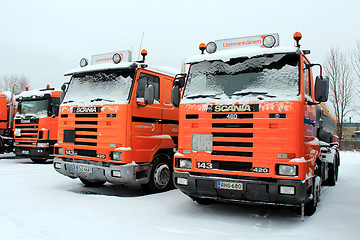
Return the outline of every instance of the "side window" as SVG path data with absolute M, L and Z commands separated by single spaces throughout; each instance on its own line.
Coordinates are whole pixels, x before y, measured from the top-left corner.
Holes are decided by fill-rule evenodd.
M 51 102 L 52 106 L 52 114 L 55 114 L 53 115 L 58 116 L 59 112 L 60 98 L 52 98 L 52 104 Z
M 144 96 L 145 86 L 147 86 L 147 84 L 152 85 L 154 86 L 155 92 L 155 101 L 158 101 L 158 103 L 160 99 L 159 96 L 159 84 L 160 80 L 159 77 L 152 75 L 144 73 L 140 73 L 140 75 L 138 81 L 138 85 L 136 93 L 136 97 L 138 101 L 143 102 L 144 102 Z
M 309 75 L 310 73 L 309 68 L 306 67 L 306 64 L 304 64 L 304 89 L 305 95 L 310 96 L 311 96 L 310 83 L 310 79 Z

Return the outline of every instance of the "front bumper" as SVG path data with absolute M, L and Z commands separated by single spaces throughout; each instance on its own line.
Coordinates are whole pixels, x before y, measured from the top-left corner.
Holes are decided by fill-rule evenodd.
M 50 148 L 46 148 L 30 147 L 14 147 L 14 152 L 17 156 L 32 157 L 42 158 L 46 158 L 48 159 L 53 157 L 50 154 Z
M 311 200 L 311 187 L 312 179 L 302 181 L 294 180 L 266 179 L 260 179 L 230 178 L 222 176 L 209 176 L 193 175 L 188 172 L 174 171 L 173 175 L 175 186 L 187 195 L 193 199 L 201 198 L 206 199 L 212 199 L 218 201 L 257 204 L 282 205 L 287 206 L 297 206 L 303 203 L 305 203 Z M 242 190 L 238 190 L 218 189 L 218 183 L 220 182 L 242 183 Z M 295 190 L 294 194 L 280 194 L 280 186 L 293 187 Z M 187 179 L 187 185 L 178 184 L 177 178 Z
M 118 184 L 137 183 L 144 184 L 148 183 L 150 177 L 151 169 L 152 165 L 148 163 L 138 164 L 132 163 L 123 165 L 111 163 L 96 161 L 81 160 L 71 159 L 55 158 L 53 162 L 54 169 L 58 172 L 62 174 L 71 178 L 79 178 L 94 182 L 100 181 L 104 181 L 109 182 L 114 184 Z M 88 171 L 83 171 L 84 167 Z

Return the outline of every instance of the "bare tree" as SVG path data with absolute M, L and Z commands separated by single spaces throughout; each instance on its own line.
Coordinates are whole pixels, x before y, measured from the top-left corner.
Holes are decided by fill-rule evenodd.
M 13 84 L 15 84 L 15 91 L 23 91 L 30 85 L 30 81 L 27 77 L 23 76 L 12 75 L 8 76 L 3 76 L 2 80 L 0 83 L 0 90 L 2 91 L 6 91 L 10 90 Z
M 328 56 L 324 67 L 326 73 L 329 77 L 330 83 L 330 101 L 335 109 L 336 121 L 337 119 L 336 133 L 341 141 L 342 138 L 342 133 L 343 125 L 346 115 L 353 111 L 353 107 L 352 105 L 354 97 L 354 85 L 351 66 L 349 63 L 347 55 L 336 48 L 332 48 Z
M 357 86 L 358 84 L 357 93 L 358 97 L 360 94 L 360 89 L 359 91 L 360 83 L 360 41 L 358 41 L 353 55 L 353 65 L 355 73 L 356 73 L 358 83 L 357 81 Z M 360 117 L 360 107 L 358 104 L 355 110 Z

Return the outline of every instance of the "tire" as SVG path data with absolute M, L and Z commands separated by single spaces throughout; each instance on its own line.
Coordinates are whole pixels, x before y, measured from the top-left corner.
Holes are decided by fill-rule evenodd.
M 46 162 L 47 160 L 47 158 L 29 158 L 35 163 L 42 164 Z
M 321 179 L 318 175 L 315 179 L 315 183 L 313 191 L 313 197 L 311 201 L 305 204 L 305 207 L 304 212 L 305 216 L 312 216 L 316 211 L 318 203 L 320 200 L 321 181 Z
M 80 177 L 80 181 L 87 187 L 100 187 L 104 185 L 105 183 L 105 181 L 91 181 L 81 178 Z
M 194 198 L 192 199 L 198 203 L 198 204 L 203 205 L 209 205 L 214 203 L 214 200 L 210 199 L 200 198 Z
M 172 178 L 172 159 L 169 155 L 164 153 L 160 153 L 155 156 L 153 160 L 153 164 L 149 180 L 150 181 L 146 184 L 141 185 L 144 192 L 149 194 L 152 193 L 157 193 L 167 191 L 174 187 L 173 181 Z
M 329 175 L 327 181 L 327 185 L 331 186 L 335 186 L 338 179 L 338 169 L 339 171 L 337 160 L 336 158 L 333 164 L 329 164 L 329 173 L 328 171 Z

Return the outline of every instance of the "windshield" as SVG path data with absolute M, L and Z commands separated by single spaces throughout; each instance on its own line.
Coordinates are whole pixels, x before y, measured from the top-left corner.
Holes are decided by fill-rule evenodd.
M 49 104 L 49 99 L 44 99 L 40 100 L 24 100 L 19 103 L 18 107 L 17 116 L 34 116 L 38 118 L 42 117 L 46 117 L 48 116 Z
M 227 99 L 242 100 L 239 98 L 252 98 L 248 100 L 258 100 L 266 99 L 266 100 L 282 98 L 293 98 L 299 95 L 299 56 L 296 54 L 275 54 L 271 55 L 261 56 L 250 58 L 243 58 L 233 59 L 229 62 L 216 61 L 210 62 L 206 61 L 192 64 L 189 71 L 189 75 L 184 95 L 184 98 L 188 100 L 193 99 L 202 99 L 207 98 L 227 100 Z
M 126 104 L 129 96 L 132 84 L 134 74 L 134 71 L 121 72 L 119 71 L 107 71 L 105 72 L 88 73 L 86 74 L 73 76 L 70 83 L 64 99 L 62 104 L 73 105 L 82 105 L 111 104 Z

